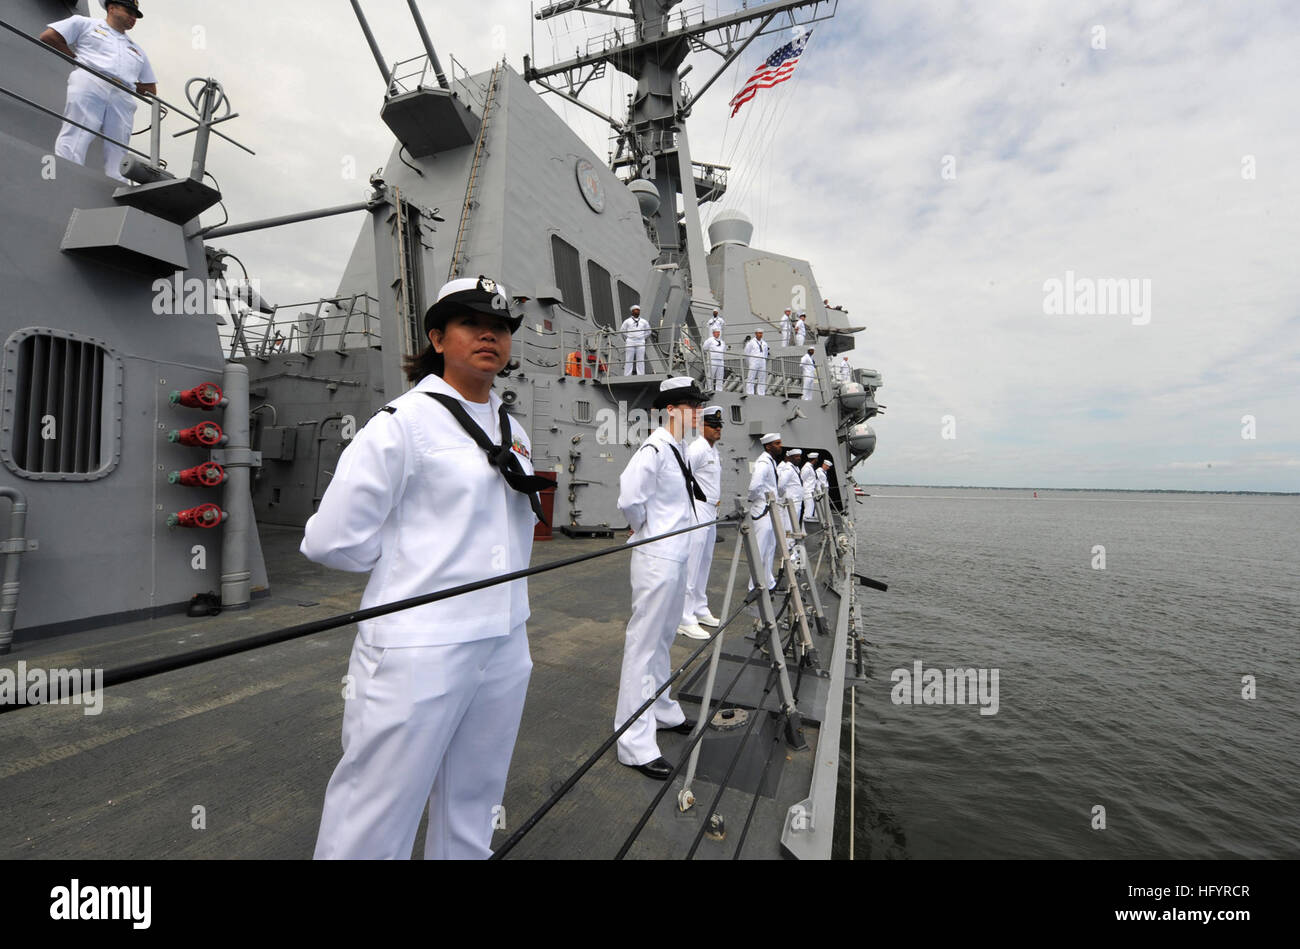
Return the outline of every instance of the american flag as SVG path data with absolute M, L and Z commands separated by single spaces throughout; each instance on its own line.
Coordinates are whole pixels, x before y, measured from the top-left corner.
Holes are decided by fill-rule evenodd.
M 730 103 L 733 118 L 742 105 L 754 97 L 759 89 L 772 87 L 788 79 L 792 74 L 807 43 L 811 36 L 811 30 L 779 48 L 767 58 L 749 78 Z

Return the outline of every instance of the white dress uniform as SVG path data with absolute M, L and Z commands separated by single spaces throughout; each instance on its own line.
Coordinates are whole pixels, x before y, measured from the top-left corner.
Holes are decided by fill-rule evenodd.
M 794 344 L 801 347 L 805 344 L 807 336 L 807 324 L 805 319 L 801 317 L 794 323 Z
M 745 344 L 744 352 L 746 356 L 747 375 L 746 382 L 746 394 L 766 395 L 766 375 L 768 356 L 771 348 L 764 342 L 754 337 Z
M 632 614 L 627 628 L 615 719 L 616 730 L 665 683 L 671 671 L 670 652 L 681 618 L 691 534 L 680 534 L 635 548 L 631 554 Z M 634 532 L 629 542 L 684 528 L 696 523 L 695 503 L 672 450 L 685 451 L 665 427 L 659 427 L 647 437 L 621 474 L 618 506 Z M 656 729 L 681 724 L 687 717 L 667 689 L 617 741 L 617 757 L 624 765 L 644 765 L 661 757 L 657 742 Z
M 707 586 L 718 529 L 714 525 L 685 535 L 690 538 L 686 579 L 686 589 L 681 623 L 685 625 L 697 624 L 700 617 L 710 615 L 707 600 Z M 721 460 L 717 448 L 701 435 L 694 440 L 687 449 L 685 458 L 693 476 L 706 497 L 706 502 L 695 501 L 695 511 L 698 522 L 717 520 L 720 509 Z
M 796 512 L 805 497 L 799 470 L 794 464 L 788 461 L 782 461 L 778 466 L 777 472 L 779 497 L 783 500 L 790 500 L 794 502 Z M 794 548 L 793 527 L 787 506 L 780 507 L 780 519 L 785 533 L 787 554 L 792 553 Z
M 840 382 L 848 382 L 852 381 L 852 369 L 847 356 L 843 356 L 837 367 L 838 371 L 838 377 Z
M 637 316 L 632 316 L 625 320 L 621 325 L 620 329 L 624 336 L 625 348 L 625 356 L 624 375 L 632 375 L 634 367 L 636 374 L 645 374 L 645 344 L 650 332 L 650 326 L 648 321 Z
M 802 400 L 810 402 L 813 398 L 813 394 L 816 378 L 816 363 L 812 355 L 805 353 L 801 358 L 803 388 L 802 393 Z
M 717 392 L 723 388 L 725 373 L 725 358 L 726 344 L 720 339 L 711 336 L 703 342 L 703 348 L 706 364 L 706 387 Z
M 786 310 L 782 317 L 780 327 L 782 342 L 782 346 L 788 346 L 791 342 L 793 326 L 793 318 L 790 311 Z
M 724 318 L 719 313 L 714 313 L 709 319 L 707 325 L 707 332 L 710 336 L 715 329 L 720 333 L 724 330 L 725 324 Z
M 829 482 L 827 473 L 824 468 L 820 467 L 815 471 L 816 479 L 816 484 L 819 491 L 824 494 L 828 493 L 829 487 Z
M 100 132 L 112 141 L 102 139 L 106 174 L 121 181 L 120 164 L 131 135 L 137 100 L 130 93 L 81 69 L 73 69 L 68 81 L 64 117 Z M 105 19 L 82 16 L 72 17 L 49 24 L 75 52 L 77 61 L 121 80 L 134 93 L 137 84 L 156 84 L 157 80 L 145 51 L 124 33 L 113 29 Z M 56 140 L 55 155 L 84 165 L 87 151 L 95 136 L 89 132 L 64 122 Z
M 804 521 L 816 520 L 815 509 L 816 474 L 813 462 L 805 462 L 800 471 L 800 475 L 804 494 L 802 517 Z
M 747 497 L 749 504 L 748 513 L 752 520 L 760 559 L 759 568 L 769 589 L 773 586 L 772 563 L 776 540 L 767 507 L 766 497 L 768 493 L 778 494 L 778 463 L 765 450 L 754 462 Z M 752 590 L 754 585 L 751 577 L 748 587 Z
M 343 755 L 328 783 L 315 855 L 319 858 L 409 858 L 426 800 L 429 814 L 425 858 L 484 858 L 489 856 L 494 820 L 503 795 L 532 665 L 525 628 L 529 613 L 526 579 L 360 622 L 348 669 L 354 691 L 346 700 L 342 729 Z M 452 395 L 493 442 L 500 444 L 500 398 L 492 391 L 487 405 L 469 402 L 442 379 L 431 374 L 372 418 L 346 448 L 316 514 L 307 522 L 300 551 L 310 559 L 336 569 L 372 573 L 361 600 L 362 609 L 529 567 L 535 518 L 526 494 L 514 491 L 446 408 L 425 393 Z M 528 435 L 511 419 L 512 446 L 523 472 L 533 474 Z

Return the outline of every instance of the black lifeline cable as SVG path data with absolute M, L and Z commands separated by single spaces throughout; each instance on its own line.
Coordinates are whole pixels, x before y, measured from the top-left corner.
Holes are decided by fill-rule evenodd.
M 731 525 L 736 519 L 735 514 L 723 518 L 566 559 L 394 602 L 284 628 L 234 641 L 105 671 L 101 687 L 114 686 L 278 643 L 366 620 L 569 566 L 712 525 Z M 82 691 L 79 687 L 66 694 L 50 695 L 42 703 L 0 704 L 0 714 L 38 705 L 58 704 L 79 695 Z
M 748 596 L 736 611 L 669 676 L 666 682 L 631 715 L 624 724 L 605 740 L 530 817 L 493 852 L 489 859 L 500 860 L 520 842 L 525 835 L 572 789 L 581 778 L 608 750 L 617 740 L 657 699 L 703 652 L 749 604 Z M 693 748 L 696 741 L 692 741 L 688 749 Z

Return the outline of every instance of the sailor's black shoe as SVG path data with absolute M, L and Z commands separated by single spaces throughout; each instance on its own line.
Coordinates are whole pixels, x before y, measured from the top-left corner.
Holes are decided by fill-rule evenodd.
M 627 765 L 647 776 L 656 780 L 666 780 L 672 771 L 672 765 L 662 756 L 648 763 L 640 765 Z
M 664 732 L 672 732 L 684 735 L 690 735 L 694 730 L 696 726 L 696 720 L 688 718 L 679 724 L 674 726 L 658 726 L 657 730 Z

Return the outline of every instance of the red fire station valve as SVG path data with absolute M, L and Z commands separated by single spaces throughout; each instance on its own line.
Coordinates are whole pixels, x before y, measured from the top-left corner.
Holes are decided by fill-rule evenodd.
M 226 516 L 220 507 L 212 503 L 207 503 L 169 515 L 167 519 L 167 527 L 211 528 L 220 525 Z
M 223 468 L 215 462 L 209 461 L 200 465 L 180 471 L 172 471 L 168 477 L 169 483 L 187 486 L 210 487 L 217 486 L 225 482 L 226 476 Z
M 221 387 L 215 383 L 205 382 L 188 390 L 170 392 L 170 403 L 188 407 L 209 410 L 219 407 L 223 401 L 223 393 Z
M 202 422 L 188 429 L 180 430 L 174 430 L 169 433 L 168 440 L 174 443 L 178 442 L 187 446 L 204 447 L 213 447 L 224 443 L 225 438 L 219 425 L 214 422 Z

